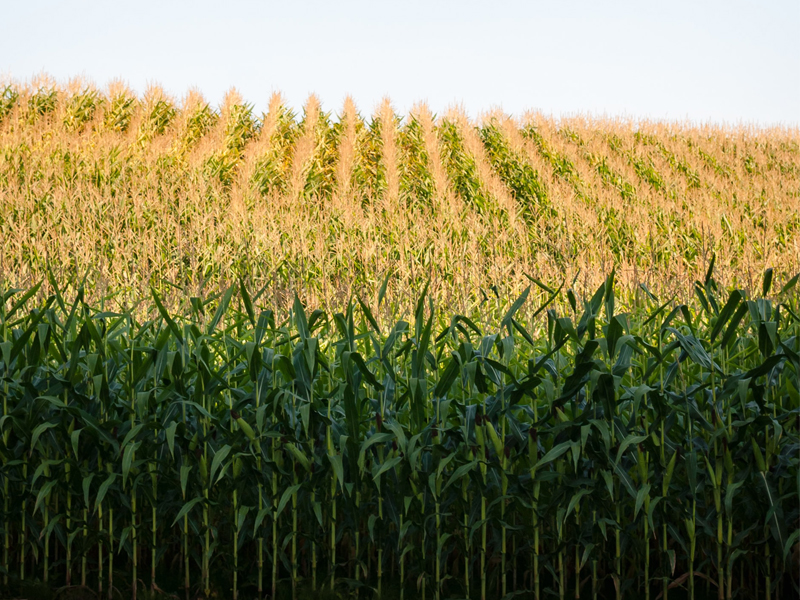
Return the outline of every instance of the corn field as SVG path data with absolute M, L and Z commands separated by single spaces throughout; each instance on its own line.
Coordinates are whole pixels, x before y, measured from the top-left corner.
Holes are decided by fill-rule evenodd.
M 155 85 L 139 97 L 119 82 L 102 91 L 79 79 L 62 85 L 43 76 L 29 83 L 0 82 L 0 273 L 14 287 L 30 288 L 53 271 L 60 285 L 85 278 L 84 293 L 92 302 L 113 295 L 110 305 L 134 305 L 154 286 L 172 311 L 187 297 L 217 295 L 243 277 L 253 290 L 267 286 L 281 309 L 290 309 L 296 292 L 309 304 L 331 313 L 343 311 L 351 295 L 361 295 L 373 305 L 385 272 L 393 272 L 386 299 L 410 313 L 426 280 L 435 305 L 469 315 L 495 285 L 503 296 L 517 297 L 530 282 L 526 273 L 546 282 L 574 278 L 584 294 L 596 289 L 615 265 L 620 289 L 631 293 L 641 281 L 658 295 L 690 297 L 694 280 L 701 279 L 712 256 L 716 256 L 716 276 L 722 286 L 755 289 L 767 267 L 789 278 L 800 269 L 800 132 L 792 127 L 765 129 L 575 117 L 556 120 L 534 112 L 517 118 L 496 111 L 472 120 L 456 108 L 435 116 L 424 103 L 399 116 L 388 99 L 365 116 L 349 98 L 336 113 L 326 110 L 313 95 L 297 113 L 276 93 L 262 115 L 233 90 L 216 109 L 195 91 L 176 101 Z
M 32 581 L 59 588 L 91 590 L 97 598 L 178 597 L 264 598 L 339 597 L 423 599 L 550 598 L 797 598 L 800 554 L 800 321 L 796 277 L 780 279 L 767 269 L 755 294 L 716 283 L 713 260 L 686 303 L 654 295 L 646 286 L 619 298 L 613 271 L 592 293 L 538 283 L 510 303 L 489 300 L 470 316 L 438 310 L 427 289 L 418 297 L 408 321 L 383 316 L 390 276 L 384 279 L 373 307 L 357 298 L 337 313 L 306 309 L 297 297 L 284 311 L 263 290 L 251 294 L 242 282 L 171 312 L 154 289 L 145 309 L 109 310 L 75 283 L 76 294 L 4 288 L 0 305 L 2 580 L 5 593 L 21 594 Z

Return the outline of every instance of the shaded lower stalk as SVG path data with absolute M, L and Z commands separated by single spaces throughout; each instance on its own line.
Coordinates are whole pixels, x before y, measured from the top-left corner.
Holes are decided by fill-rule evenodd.
M 154 464 L 150 463 L 151 474 L 153 493 L 153 504 L 151 514 L 152 521 L 151 526 L 151 591 L 154 595 L 157 587 L 156 582 L 157 546 L 157 509 L 156 511 L 158 497 L 157 488 L 157 478 Z
M 559 596 L 560 600 L 564 600 L 565 596 L 564 556 L 564 550 L 562 545 L 563 539 L 563 519 L 556 517 L 556 529 L 558 537 L 558 544 L 559 548 L 558 555 L 558 578 Z
M 233 600 L 238 600 L 238 550 L 239 528 L 237 493 L 236 488 L 233 491 L 233 507 L 234 529 L 233 558 L 233 581 L 232 596 Z
M 574 598 L 579 599 L 580 595 L 581 580 L 580 577 L 581 568 L 580 555 L 580 548 L 579 537 L 575 545 L 575 585 Z M 576 504 L 575 509 L 575 523 L 577 532 L 580 533 L 579 504 Z
M 25 495 L 25 491 L 27 479 L 27 459 L 23 459 L 23 481 L 22 490 L 23 494 L 21 518 L 21 523 L 19 539 L 20 547 L 19 575 L 21 583 L 25 581 L 25 571 L 26 553 L 27 539 L 26 520 L 27 496 Z
M 132 491 L 131 496 L 131 514 L 132 512 L 131 529 L 132 557 L 132 580 L 131 584 L 132 588 L 131 592 L 133 600 L 136 600 L 137 596 L 138 574 L 137 575 L 138 559 L 138 545 L 136 525 L 136 496 L 135 491 Z
M 98 555 L 98 598 L 102 598 L 103 594 L 103 567 L 104 555 L 103 532 L 103 516 L 102 505 L 98 505 L 98 524 L 99 530 Z
M 83 515 L 83 523 L 84 523 L 82 531 L 84 551 L 82 555 L 81 566 L 81 585 L 85 587 L 87 578 L 87 554 L 86 550 L 87 546 L 88 530 L 88 510 L 84 508 Z
M 206 597 L 210 594 L 210 568 L 209 564 L 210 552 L 210 526 L 208 510 L 208 496 L 209 498 L 208 488 L 206 487 L 204 494 L 205 500 L 203 513 L 204 535 L 203 561 L 203 584 Z
M 109 532 L 108 577 L 108 600 L 112 600 L 113 584 L 113 562 L 114 552 L 113 548 L 114 544 L 113 515 L 113 508 L 109 506 L 109 515 L 108 513 L 109 524 L 108 528 Z
M 184 583 L 185 595 L 188 600 L 190 593 L 190 573 L 189 568 L 190 560 L 189 553 L 188 530 L 188 515 L 184 515 L 183 524 L 183 530 L 182 534 L 183 540 L 184 568 Z
M 359 489 L 356 493 L 356 498 L 355 502 L 356 510 L 355 537 L 355 580 L 360 581 L 360 567 L 359 563 L 360 551 L 360 521 L 359 517 L 360 511 L 360 503 L 361 493 Z
M 668 600 L 670 570 L 668 551 L 667 524 L 664 522 L 662 529 L 662 549 L 664 566 L 663 567 L 664 572 L 662 579 L 662 592 L 661 596 L 664 600 Z
M 297 492 L 292 494 L 292 554 L 291 558 L 292 578 L 292 596 L 293 600 L 296 600 L 297 596 L 297 566 L 297 536 L 298 532 L 297 525 Z M 297 477 L 296 464 L 294 464 L 293 467 L 294 474 L 293 479 L 293 485 L 298 485 Z
M 594 557 L 592 560 L 592 599 L 595 600 L 597 599 L 597 561 Z M 592 510 L 593 534 L 593 541 L 594 539 L 594 530 L 596 526 L 596 510 Z
M 331 491 L 331 528 L 330 551 L 330 590 L 333 591 L 335 587 L 336 563 L 336 520 L 337 516 L 336 507 L 336 473 L 332 474 Z M 401 524 L 402 522 L 402 514 L 401 516 Z
M 65 579 L 67 587 L 71 586 L 72 564 L 72 537 L 71 535 L 72 521 L 71 517 L 72 513 L 72 499 L 71 494 L 67 493 L 66 521 L 66 533 L 67 537 L 66 554 L 66 577 Z M 68 486 L 69 486 L 70 476 L 70 463 L 65 463 L 65 478 Z
M 312 537 L 312 545 L 311 549 L 312 555 L 312 590 L 316 592 L 317 586 L 317 560 L 316 543 L 315 538 Z M 313 490 L 311 493 L 311 502 L 312 508 L 316 503 L 316 495 Z
M 464 575 L 465 597 L 470 598 L 470 581 L 469 558 L 470 551 L 469 538 L 469 519 L 466 509 L 463 516 L 463 531 L 465 551 L 464 560 Z M 462 496 L 465 508 L 469 506 L 468 501 L 467 480 L 465 477 L 462 481 Z
M 486 600 L 486 559 L 487 537 L 486 514 L 486 500 L 485 496 L 482 496 L 481 501 L 481 517 L 482 521 L 481 536 L 481 600 Z
M 278 519 L 277 515 L 278 501 L 278 488 L 277 473 L 273 468 L 272 479 L 273 513 L 272 528 L 272 574 L 271 589 L 272 593 L 271 598 L 275 598 L 277 585 L 278 559 L 278 544 L 277 533 Z M 277 465 L 280 458 L 280 453 L 277 449 L 277 440 L 273 439 L 273 460 Z
M 6 517 L 4 517 L 4 542 L 3 563 L 7 568 L 9 565 L 10 532 L 10 523 Z M 9 492 L 8 485 L 8 480 L 6 476 L 4 479 L 4 515 L 8 515 L 9 508 L 8 499 Z M 8 571 L 5 572 L 3 578 L 4 587 L 8 587 Z
M 11 524 L 8 518 L 9 510 L 9 495 L 8 474 L 4 472 L 4 481 L 3 485 L 4 493 L 4 523 L 4 543 L 3 564 L 6 568 L 3 578 L 4 587 L 8 587 L 8 572 L 10 569 L 9 557 Z M 3 412 L 4 416 L 8 414 L 8 407 L 7 403 L 8 395 L 8 383 L 4 381 Z M 3 442 L 4 446 L 8 447 L 9 431 L 3 431 Z M 4 343 L 6 340 L 6 331 L 4 326 Z
M 263 595 L 263 544 L 264 540 L 262 535 L 259 535 L 258 540 L 258 556 L 257 561 L 258 565 L 257 584 L 257 592 L 260 599 Z M 259 479 L 258 488 L 258 501 L 259 515 L 263 509 L 263 487 L 261 482 Z M 257 464 L 260 479 L 261 475 L 261 461 L 259 457 Z M 259 526 L 259 534 L 261 530 Z
M 404 554 L 402 551 L 402 546 L 400 545 L 402 542 L 402 535 L 398 535 L 398 550 L 400 553 L 400 600 L 404 600 L 405 580 L 405 567 Z M 402 534 L 403 528 L 403 515 L 401 512 L 400 519 L 400 531 Z
M 49 579 L 49 533 L 48 529 L 49 521 L 49 510 L 46 504 L 43 510 L 44 514 L 44 527 L 45 531 L 44 542 L 44 565 L 43 580 L 46 584 Z
M 615 560 L 616 596 L 617 600 L 622 600 L 621 588 L 622 586 L 621 575 L 621 557 L 620 534 L 619 527 L 615 527 Z M 619 505 L 615 500 L 616 514 L 616 522 L 620 524 L 620 509 Z M 616 496 L 616 489 L 615 491 L 615 498 Z

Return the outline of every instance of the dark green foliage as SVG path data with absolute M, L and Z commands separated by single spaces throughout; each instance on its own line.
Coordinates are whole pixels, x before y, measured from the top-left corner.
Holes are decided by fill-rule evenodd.
M 437 315 L 423 295 L 410 322 L 385 323 L 359 301 L 335 316 L 307 310 L 297 299 L 285 321 L 263 306 L 264 298 L 240 289 L 207 300 L 192 298 L 188 312 L 170 314 L 154 292 L 151 318 L 104 311 L 56 292 L 41 304 L 35 290 L 2 290 L 0 317 L 1 463 L 3 586 L 16 589 L 49 573 L 50 586 L 82 580 L 97 589 L 102 555 L 108 592 L 108 559 L 113 554 L 116 585 L 138 579 L 149 589 L 151 566 L 160 587 L 178 590 L 187 564 L 192 587 L 229 598 L 235 569 L 243 597 L 257 596 L 258 548 L 263 542 L 265 594 L 276 568 L 275 593 L 303 597 L 304 589 L 334 586 L 340 596 L 403 589 L 405 597 L 462 598 L 485 589 L 492 598 L 519 591 L 572 595 L 578 581 L 586 598 L 595 586 L 603 597 L 655 598 L 672 580 L 703 589 L 705 578 L 748 597 L 772 585 L 771 597 L 789 598 L 799 590 L 788 574 L 799 533 L 800 322 L 795 285 L 764 275 L 762 299 L 718 289 L 711 265 L 690 306 L 616 296 L 613 275 L 589 298 L 540 285 L 546 296 L 528 291 L 497 315 L 498 328 L 484 332 L 466 315 Z

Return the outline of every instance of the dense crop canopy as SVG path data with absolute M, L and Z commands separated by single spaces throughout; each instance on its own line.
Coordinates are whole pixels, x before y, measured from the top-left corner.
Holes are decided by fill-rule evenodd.
M 219 107 L 211 107 L 196 91 L 177 102 L 155 86 L 139 97 L 119 84 L 103 93 L 82 82 L 63 87 L 44 79 L 32 85 L 0 85 L 0 273 L 13 286 L 29 287 L 53 270 L 62 288 L 72 277 L 83 279 L 88 300 L 114 294 L 113 305 L 134 304 L 154 285 L 172 309 L 188 294 L 218 294 L 242 276 L 253 290 L 269 285 L 278 305 L 287 309 L 295 294 L 329 312 L 341 311 L 351 294 L 375 293 L 386 272 L 394 273 L 386 298 L 409 312 L 427 279 L 437 309 L 451 304 L 468 313 L 492 285 L 514 298 L 529 284 L 526 274 L 548 282 L 577 276 L 581 292 L 593 290 L 616 264 L 619 284 L 629 291 L 644 280 L 657 294 L 687 296 L 713 254 L 717 256 L 717 277 L 725 286 L 749 288 L 768 265 L 783 277 L 800 269 L 800 137 L 796 128 L 721 127 L 577 118 L 557 120 L 533 113 L 516 119 L 496 111 L 473 121 L 456 109 L 437 116 L 422 104 L 401 117 L 386 99 L 371 116 L 362 116 L 349 98 L 338 115 L 327 112 L 313 95 L 301 110 L 291 110 L 277 93 L 262 114 L 232 90 Z
M 435 310 L 423 295 L 410 322 L 382 323 L 364 303 L 349 304 L 342 313 L 307 312 L 297 299 L 284 320 L 239 285 L 207 300 L 192 298 L 190 311 L 170 314 L 154 293 L 152 318 L 141 322 L 131 313 L 108 312 L 57 293 L 38 304 L 36 289 L 3 291 L 0 319 L 2 533 L 4 585 L 16 588 L 33 579 L 90 586 L 104 597 L 115 588 L 136 592 L 137 583 L 229 597 L 283 593 L 298 586 L 369 596 L 399 588 L 405 598 L 499 598 L 523 591 L 536 598 L 573 595 L 638 598 L 679 593 L 678 586 L 731 598 L 731 592 L 777 598 L 797 593 L 798 497 L 800 332 L 795 278 L 775 292 L 769 270 L 758 298 L 718 288 L 709 269 L 690 306 L 643 296 L 621 308 L 612 276 L 585 299 L 570 289 L 560 311 L 561 290 L 533 289 L 499 312 L 496 324 Z

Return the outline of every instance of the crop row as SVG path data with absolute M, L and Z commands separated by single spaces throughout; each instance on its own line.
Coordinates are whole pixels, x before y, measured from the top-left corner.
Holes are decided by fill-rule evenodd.
M 131 302 L 153 285 L 166 295 L 165 279 L 181 288 L 218 293 L 242 275 L 254 289 L 269 281 L 289 303 L 298 283 L 319 304 L 339 311 L 338 300 L 355 291 L 377 288 L 383 273 L 393 269 L 397 281 L 387 291 L 390 300 L 409 309 L 427 278 L 439 307 L 454 297 L 465 308 L 493 285 L 517 294 L 526 284 L 525 273 L 551 281 L 581 273 L 587 290 L 596 287 L 612 264 L 617 264 L 620 283 L 633 288 L 642 273 L 651 287 L 662 292 L 687 289 L 714 252 L 718 258 L 718 277 L 727 285 L 748 285 L 768 263 L 784 274 L 797 271 L 800 243 L 797 134 L 793 130 L 755 131 L 575 120 L 558 121 L 534 115 L 517 120 L 497 112 L 473 122 L 455 109 L 437 117 L 422 105 L 402 119 L 386 100 L 371 118 L 363 118 L 349 99 L 339 118 L 324 110 L 313 95 L 298 115 L 276 94 L 263 115 L 232 92 L 218 110 L 193 93 L 179 104 L 155 87 L 141 98 L 120 87 L 108 91 L 0 85 L 0 238 L 0 273 L 22 288 L 45 276 L 49 266 L 59 265 L 62 280 L 89 272 L 87 296 L 102 297 L 105 289 L 124 290 Z
M 667 598 L 680 587 L 697 596 L 785 598 L 796 592 L 800 510 L 799 431 L 800 324 L 794 278 L 774 293 L 771 270 L 765 274 L 761 298 L 717 288 L 710 268 L 689 306 L 645 295 L 621 312 L 612 275 L 587 298 L 541 285 L 498 313 L 497 324 L 439 312 L 423 293 L 409 322 L 381 323 L 361 300 L 334 315 L 307 311 L 297 299 L 285 319 L 267 309 L 241 285 L 211 299 L 191 298 L 191 311 L 171 315 L 154 292 L 152 320 L 95 308 L 79 294 L 71 303 L 58 292 L 37 304 L 37 289 L 4 291 L 0 311 L 2 547 L 2 584 L 13 593 L 35 579 L 54 586 L 90 586 L 103 598 L 165 590 L 236 598 L 300 593 L 303 588 L 340 594 L 436 598 L 574 597 Z

